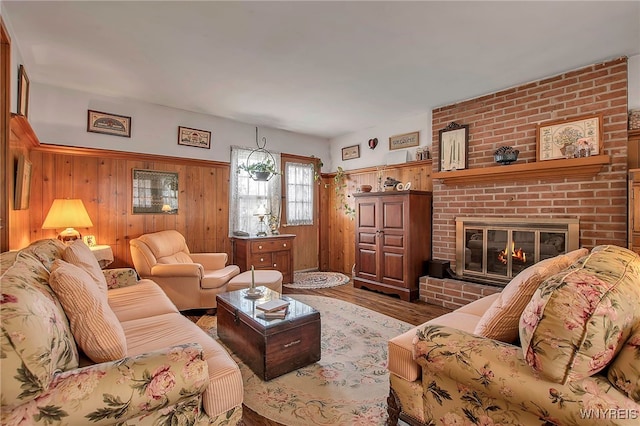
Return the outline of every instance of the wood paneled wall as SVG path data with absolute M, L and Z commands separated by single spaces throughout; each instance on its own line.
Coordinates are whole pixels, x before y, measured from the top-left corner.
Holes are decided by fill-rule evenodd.
M 352 217 L 345 214 L 345 210 L 340 206 L 340 199 L 336 192 L 335 172 L 328 174 L 323 174 L 320 195 L 320 221 L 321 225 L 320 254 L 320 269 L 324 271 L 336 271 L 344 273 L 350 276 L 355 262 L 355 222 Z M 404 183 L 411 182 L 411 189 L 427 191 L 432 191 L 432 182 L 431 178 L 432 166 L 432 160 L 423 160 L 398 165 L 374 167 L 345 171 L 345 182 L 347 186 L 345 190 L 346 200 L 352 209 L 355 205 L 354 198 L 349 195 L 358 192 L 361 185 L 367 184 L 372 186 L 375 192 L 378 187 L 378 178 L 383 183 L 388 176 Z M 425 213 L 425 217 L 431 217 Z
M 9 151 L 6 166 L 3 175 L 8 185 L 7 190 L 8 195 L 7 199 L 8 217 L 7 225 L 8 231 L 8 250 L 16 250 L 24 247 L 30 243 L 29 237 L 30 215 L 31 208 L 20 210 L 15 210 L 14 200 L 15 196 L 15 183 L 16 171 L 18 160 L 21 155 L 30 160 L 30 153 L 33 148 L 39 145 L 39 141 L 33 132 L 26 118 L 23 116 L 12 114 L 10 122 Z
M 60 230 L 42 230 L 41 226 L 54 198 L 82 198 L 93 223 L 94 227 L 78 230 L 84 235 L 95 235 L 97 243 L 110 245 L 113 249 L 115 260 L 112 266 L 132 266 L 128 241 L 143 234 L 168 229 L 176 229 L 184 235 L 191 252 L 225 252 L 231 255 L 231 247 L 228 234 L 229 163 L 216 162 L 98 150 L 72 148 L 46 145 L 33 149 L 30 156 L 33 164 L 33 170 L 30 215 L 30 240 L 55 237 Z M 179 176 L 179 201 L 178 214 L 132 214 L 132 169 L 144 169 L 177 172 Z
M 129 248 L 129 240 L 145 233 L 174 228 L 184 234 L 192 252 L 225 252 L 232 255 L 228 232 L 229 163 L 225 163 L 102 150 L 75 148 L 51 145 L 40 145 L 25 119 L 17 116 L 11 121 L 12 151 L 15 157 L 22 153 L 30 159 L 33 165 L 30 210 L 11 211 L 10 243 L 13 249 L 22 248 L 30 242 L 43 238 L 54 238 L 60 230 L 42 230 L 41 226 L 54 198 L 82 198 L 94 225 L 91 229 L 78 229 L 84 235 L 95 235 L 98 244 L 108 244 L 113 248 L 115 260 L 111 267 L 132 266 Z M 339 271 L 350 275 L 354 262 L 354 221 L 343 212 L 336 192 L 335 173 L 323 174 L 319 186 L 319 230 L 310 228 L 308 236 L 297 229 L 296 252 L 306 253 L 295 262 L 294 269 L 314 269 L 314 248 L 319 247 L 319 270 Z M 151 214 L 132 214 L 132 197 L 131 178 L 133 169 L 145 169 L 177 172 L 179 176 L 179 211 L 177 215 Z M 376 191 L 379 175 L 382 183 L 388 175 L 404 183 L 412 182 L 412 189 L 431 191 L 431 160 L 345 171 L 347 201 L 353 208 L 355 200 L 349 195 L 358 191 L 361 184 L 371 184 Z M 282 232 L 290 232 L 292 228 L 284 228 Z

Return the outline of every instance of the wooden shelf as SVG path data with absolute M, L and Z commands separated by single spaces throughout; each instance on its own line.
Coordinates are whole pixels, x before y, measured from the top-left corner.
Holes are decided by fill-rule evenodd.
M 10 142 L 17 142 L 21 141 L 34 147 L 38 147 L 40 143 L 36 135 L 26 117 L 13 113 L 12 112 L 10 122 Z
M 514 181 L 531 180 L 562 177 L 560 178 L 570 177 L 593 176 L 600 172 L 603 166 L 610 163 L 610 157 L 605 154 L 581 158 L 552 160 L 535 162 L 469 169 L 454 171 L 436 172 L 432 174 L 432 179 L 437 179 L 446 185 L 466 185 L 480 183 L 513 182 Z

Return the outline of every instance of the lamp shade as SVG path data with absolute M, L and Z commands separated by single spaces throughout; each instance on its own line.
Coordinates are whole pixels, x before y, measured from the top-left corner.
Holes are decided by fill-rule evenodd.
M 94 226 L 81 199 L 55 199 L 42 225 L 42 229 L 65 229 L 59 237 L 61 240 L 64 232 L 68 234 L 72 231 L 79 235 L 73 228 L 86 228 Z

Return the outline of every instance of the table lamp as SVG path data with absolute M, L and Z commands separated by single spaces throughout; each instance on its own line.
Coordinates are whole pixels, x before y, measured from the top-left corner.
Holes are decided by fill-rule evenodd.
M 65 229 L 58 235 L 58 239 L 65 242 L 72 241 L 81 238 L 81 233 L 74 229 L 75 227 L 82 228 L 92 227 L 93 225 L 82 200 L 78 199 L 54 199 L 51 207 L 42 225 L 42 229 Z
M 267 236 L 267 234 L 265 230 L 265 223 L 264 219 L 267 214 L 266 208 L 264 206 L 260 206 L 254 215 L 258 217 L 259 221 L 258 226 L 258 231 L 255 236 Z

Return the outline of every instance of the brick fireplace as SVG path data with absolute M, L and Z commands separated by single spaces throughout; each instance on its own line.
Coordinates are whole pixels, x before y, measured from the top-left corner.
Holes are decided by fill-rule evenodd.
M 518 161 L 512 165 L 500 166 L 506 169 L 519 164 L 536 162 L 536 125 L 541 122 L 597 113 L 603 113 L 603 132 L 604 154 L 607 161 L 596 173 L 582 175 L 568 174 L 561 168 L 536 177 L 511 177 L 507 179 L 497 176 L 492 180 L 456 182 L 433 178 L 433 227 L 432 258 L 450 261 L 453 270 L 457 269 L 456 250 L 456 217 L 480 216 L 513 219 L 579 219 L 579 246 L 590 248 L 600 244 L 627 245 L 627 58 L 619 58 L 455 104 L 437 108 L 432 111 L 432 134 L 433 172 L 438 172 L 439 144 L 439 131 L 453 122 L 469 126 L 468 169 L 479 169 L 495 167 L 493 152 L 502 146 L 511 146 L 520 150 Z M 479 285 L 465 281 L 422 277 L 420 285 L 420 300 L 454 308 L 496 291 L 496 287 Z
M 544 259 L 557 256 L 578 248 L 579 223 L 577 219 L 517 219 L 486 217 L 460 217 L 456 220 L 456 275 L 459 279 L 502 287 L 521 271 Z

